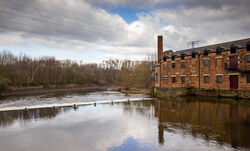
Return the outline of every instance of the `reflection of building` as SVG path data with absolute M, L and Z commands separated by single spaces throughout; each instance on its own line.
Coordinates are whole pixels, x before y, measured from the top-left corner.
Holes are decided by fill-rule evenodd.
M 234 41 L 212 45 L 173 52 L 172 50 L 164 51 L 163 53 L 163 37 L 158 35 L 158 63 L 155 67 L 154 83 L 154 87 L 159 88 L 185 88 L 190 87 L 202 89 L 217 89 L 224 90 L 233 89 L 250 90 L 250 38 Z
M 188 133 L 194 136 L 198 136 L 202 137 L 206 140 L 214 140 L 220 142 L 225 142 L 230 144 L 235 147 L 241 147 L 245 148 L 250 147 L 250 138 L 249 140 L 250 132 L 250 126 L 249 128 L 250 120 L 250 113 L 249 106 L 244 106 L 229 104 L 207 102 L 191 101 L 165 101 L 167 100 L 161 101 L 159 100 L 155 105 L 155 114 L 159 121 L 158 136 L 159 134 L 159 142 L 160 144 L 164 143 L 164 131 L 171 131 L 168 127 L 173 127 L 180 130 L 184 133 Z

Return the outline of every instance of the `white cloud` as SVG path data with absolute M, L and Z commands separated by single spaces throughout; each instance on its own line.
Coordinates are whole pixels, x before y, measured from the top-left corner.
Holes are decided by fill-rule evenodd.
M 187 42 L 193 40 L 200 40 L 202 45 L 215 43 L 249 37 L 250 33 L 250 12 L 248 8 L 249 1 L 243 0 L 236 2 L 232 0 L 227 1 L 225 0 L 218 1 L 214 0 L 210 1 L 192 0 L 188 1 L 180 0 L 176 1 L 170 0 L 134 0 L 123 0 L 119 1 L 113 0 L 84 0 L 34 0 L 36 1 L 26 0 L 17 1 L 11 0 L 3 0 L 0 5 L 0 41 L 1 45 L 7 45 L 14 44 L 18 45 L 30 43 L 38 43 L 50 48 L 57 48 L 67 50 L 98 50 L 108 52 L 107 57 L 111 56 L 121 58 L 143 58 L 146 54 L 156 52 L 156 36 L 163 33 L 165 49 L 170 49 L 177 50 L 187 48 Z M 128 5 L 132 7 L 145 9 L 150 8 L 150 13 L 137 13 L 139 19 L 129 24 L 120 15 L 110 13 L 98 6 L 116 7 Z
M 155 18 L 159 18 L 168 24 L 160 30 L 166 36 L 168 48 L 177 49 L 183 49 L 187 47 L 186 42 L 193 40 L 200 40 L 202 45 L 210 44 L 243 38 L 249 37 L 250 33 L 250 21 L 249 14 L 241 12 L 242 7 L 231 7 L 225 6 L 220 9 L 212 9 L 204 7 L 199 7 L 190 9 L 185 7 L 179 7 L 172 9 L 160 9 L 152 12 Z

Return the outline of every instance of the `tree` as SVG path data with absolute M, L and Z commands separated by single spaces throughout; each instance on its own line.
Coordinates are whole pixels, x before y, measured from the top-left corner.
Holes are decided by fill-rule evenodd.
M 8 84 L 6 80 L 4 78 L 0 77 L 0 93 L 1 93 L 8 89 Z

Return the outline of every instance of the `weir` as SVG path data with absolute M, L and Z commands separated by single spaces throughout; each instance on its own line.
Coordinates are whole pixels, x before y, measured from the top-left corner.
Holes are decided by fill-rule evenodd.
M 73 107 L 75 108 L 79 106 L 90 105 L 105 104 L 109 104 L 110 102 L 110 104 L 122 102 L 128 102 L 128 101 L 127 99 L 123 99 L 121 100 L 104 101 L 100 101 L 94 102 L 96 101 L 90 102 L 76 103 L 60 104 L 52 104 L 46 105 L 32 106 L 18 107 L 14 107 L 0 108 L 0 112 L 5 111 L 12 111 L 25 110 L 36 109 L 49 108 L 66 107 Z M 129 99 L 129 101 L 132 101 L 130 102 L 137 101 L 154 100 L 154 99 L 155 98 L 138 98 L 134 99 Z

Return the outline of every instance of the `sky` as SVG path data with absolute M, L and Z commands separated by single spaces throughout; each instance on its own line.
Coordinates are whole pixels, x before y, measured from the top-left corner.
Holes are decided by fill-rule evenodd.
M 163 35 L 164 39 L 164 50 L 170 49 L 174 51 L 190 48 L 186 42 L 198 40 L 200 46 L 241 39 L 250 37 L 250 0 L 210 0 L 206 1 L 202 0 L 0 0 L 0 51 L 9 51 L 16 55 L 23 54 L 36 58 L 44 56 L 54 56 L 58 59 L 68 59 L 82 61 L 85 63 L 97 63 L 112 58 L 138 60 L 142 60 L 157 51 L 157 35 Z

